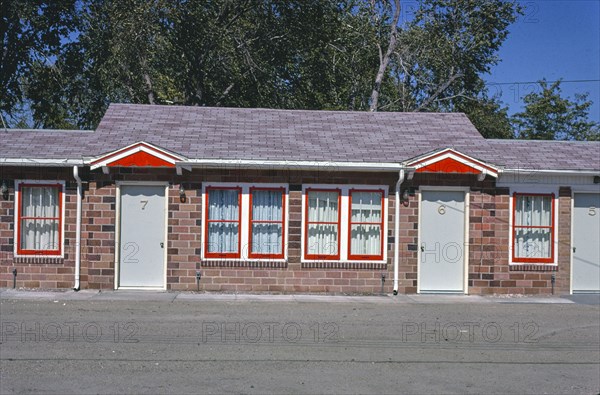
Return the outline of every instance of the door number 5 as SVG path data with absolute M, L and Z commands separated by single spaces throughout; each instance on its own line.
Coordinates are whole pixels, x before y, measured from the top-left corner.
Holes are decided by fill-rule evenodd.
M 146 205 L 148 204 L 148 200 L 141 200 L 142 210 L 145 210 Z

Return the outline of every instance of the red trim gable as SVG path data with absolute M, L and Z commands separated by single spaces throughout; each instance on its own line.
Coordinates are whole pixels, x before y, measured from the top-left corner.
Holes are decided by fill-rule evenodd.
M 423 173 L 427 172 L 432 173 L 450 173 L 473 174 L 488 174 L 491 176 L 498 177 L 499 169 L 451 149 L 445 149 L 445 150 L 420 157 L 407 164 L 410 167 L 414 167 L 416 172 Z
M 441 160 L 419 168 L 416 172 L 446 173 L 462 173 L 477 174 L 481 173 L 481 172 L 472 167 L 462 163 L 452 158 L 446 158 Z
M 123 158 L 117 160 L 113 162 L 108 163 L 107 166 L 112 167 L 118 166 L 125 167 L 175 167 L 174 164 L 162 159 L 143 151 L 139 151 Z
M 105 166 L 110 167 L 167 167 L 174 168 L 177 161 L 182 161 L 183 158 L 167 152 L 159 148 L 143 142 L 139 142 L 130 146 L 120 149 L 104 155 L 96 159 L 91 162 L 91 169 Z

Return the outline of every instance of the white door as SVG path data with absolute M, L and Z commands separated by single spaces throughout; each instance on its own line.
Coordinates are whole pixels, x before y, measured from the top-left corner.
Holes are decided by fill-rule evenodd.
M 573 251 L 572 270 L 572 287 L 574 293 L 600 292 L 600 193 L 574 193 L 573 230 L 573 236 L 572 247 Z
M 119 279 L 118 284 L 119 288 L 165 288 L 165 249 L 165 186 L 159 185 L 120 185 L 120 231 L 119 254 Z
M 465 247 L 465 191 L 440 191 L 424 190 L 421 194 L 420 221 L 419 264 L 419 292 L 424 293 L 464 293 L 465 265 L 466 254 Z

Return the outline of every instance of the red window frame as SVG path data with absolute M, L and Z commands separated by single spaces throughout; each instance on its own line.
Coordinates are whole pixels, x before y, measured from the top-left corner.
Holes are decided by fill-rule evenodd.
M 340 256 L 340 241 L 342 236 L 341 221 L 341 189 L 337 188 L 328 189 L 316 188 L 307 188 L 305 191 L 305 217 L 304 234 L 305 238 L 304 243 L 304 258 L 311 260 L 339 260 Z M 308 228 L 311 224 L 334 225 L 338 225 L 337 251 L 337 255 L 321 254 L 308 254 Z M 309 221 L 309 192 L 336 192 L 338 195 L 338 218 L 337 222 L 313 222 Z
M 382 260 L 384 255 L 384 232 L 385 210 L 384 205 L 385 193 L 383 189 L 349 189 L 348 212 L 348 260 Z M 381 222 L 352 222 L 352 192 L 377 192 L 381 193 Z M 379 225 L 381 230 L 380 250 L 380 254 L 376 255 L 352 254 L 351 250 L 352 230 L 352 225 L 356 224 L 361 225 Z
M 555 197 L 554 193 L 549 194 L 529 193 L 514 193 L 513 196 L 512 230 L 512 263 L 554 263 L 554 254 L 555 216 Z M 530 226 L 516 225 L 517 198 L 521 196 L 536 196 L 551 197 L 551 226 Z M 538 258 L 516 257 L 516 243 L 517 229 L 550 229 L 550 258 Z
M 63 240 L 62 241 L 63 234 L 62 230 L 63 222 L 63 212 L 62 208 L 63 204 L 63 184 L 43 183 L 30 183 L 24 182 L 19 184 L 17 204 L 16 210 L 17 216 L 17 255 L 34 255 L 57 256 L 62 256 Z M 21 239 L 22 221 L 27 219 L 42 220 L 58 220 L 58 248 L 54 250 L 45 249 L 45 250 L 22 249 Z M 22 217 L 22 189 L 25 187 L 50 187 L 58 189 L 58 217 Z
M 286 192 L 285 188 L 253 187 L 249 187 L 249 216 L 248 220 L 249 224 L 248 239 L 248 243 L 249 247 L 248 252 L 248 258 L 255 258 L 284 259 L 285 230 L 286 200 Z M 282 228 L 282 240 L 280 253 L 275 254 L 271 254 L 253 253 L 252 244 L 252 231 L 254 223 L 268 223 L 281 224 Z M 280 191 L 282 195 L 282 217 L 280 221 L 253 220 L 253 206 L 252 195 L 253 191 Z
M 241 254 L 241 236 L 242 228 L 241 224 L 242 218 L 242 187 L 217 187 L 219 186 L 211 187 L 210 186 L 205 188 L 205 205 L 204 238 L 205 236 L 204 255 L 205 258 L 240 258 Z M 218 222 L 238 223 L 238 245 L 237 252 L 233 253 L 211 252 L 208 251 L 209 241 L 208 243 L 209 227 L 210 223 L 220 223 Z M 211 190 L 238 190 L 238 220 L 209 220 L 209 196 Z

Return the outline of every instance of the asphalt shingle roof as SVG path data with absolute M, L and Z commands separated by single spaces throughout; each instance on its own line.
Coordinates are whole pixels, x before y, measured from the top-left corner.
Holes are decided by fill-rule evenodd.
M 113 144 L 112 149 L 142 140 L 181 154 L 189 158 L 208 159 L 288 160 L 380 162 L 400 162 L 416 155 L 449 145 L 461 148 L 478 145 L 483 139 L 464 114 L 385 113 L 220 108 L 132 105 L 111 105 L 97 130 L 98 134 L 105 136 L 104 140 Z
M 488 139 L 486 150 L 479 155 L 484 159 L 492 163 L 500 163 L 511 169 L 581 170 L 600 170 L 600 142 L 558 141 L 522 140 L 506 140 Z
M 111 104 L 95 132 L 73 131 L 0 131 L 0 158 L 75 159 L 96 157 L 140 141 L 144 141 L 192 159 L 227 159 L 399 163 L 435 150 L 451 147 L 463 153 L 493 164 L 513 168 L 527 167 L 565 170 L 600 169 L 600 143 L 550 142 L 502 140 L 485 140 L 463 113 L 410 113 L 283 110 Z

